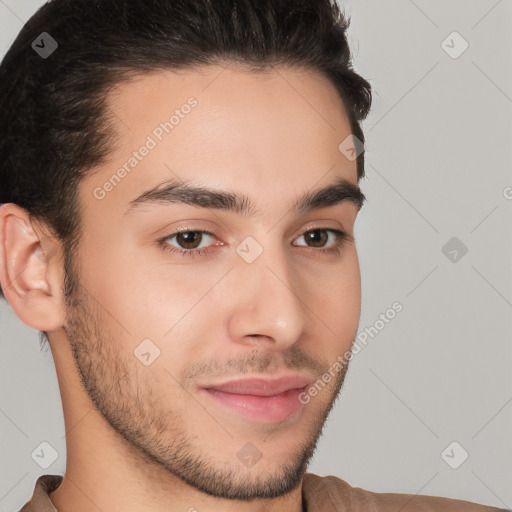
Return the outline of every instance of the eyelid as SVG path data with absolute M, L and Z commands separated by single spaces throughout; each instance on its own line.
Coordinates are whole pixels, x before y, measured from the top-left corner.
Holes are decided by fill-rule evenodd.
M 299 236 L 301 236 L 310 231 L 317 230 L 335 231 L 343 233 L 343 237 L 348 241 L 354 242 L 355 240 L 353 235 L 352 235 L 346 230 L 344 228 L 339 221 L 336 221 L 337 226 L 331 226 L 327 224 L 334 222 L 326 219 L 327 220 L 313 221 L 312 220 L 312 224 L 307 224 L 306 228 L 301 228 L 301 229 L 298 235 L 294 235 L 293 240 L 294 240 Z
M 324 223 L 332 222 L 328 220 L 321 221 L 314 221 L 313 224 L 309 224 L 305 227 L 301 228 L 298 232 L 295 233 L 291 239 L 292 241 L 308 232 L 316 229 L 329 231 L 341 232 L 346 239 L 354 241 L 354 237 L 343 228 L 339 222 L 337 227 L 328 226 Z M 217 235 L 212 231 L 199 227 L 185 225 L 187 226 L 179 226 L 175 228 L 168 234 L 159 240 L 165 240 L 183 232 L 199 232 L 207 234 L 217 239 L 219 239 Z M 216 245 L 225 245 L 223 242 Z
M 168 239 L 176 237 L 178 234 L 183 233 L 196 232 L 205 235 L 209 236 L 214 239 L 219 241 L 220 243 L 212 245 L 226 245 L 220 241 L 217 235 L 211 231 L 205 229 L 185 228 L 180 227 L 176 229 L 168 235 L 160 239 L 162 241 L 168 240 Z M 188 251 L 196 251 L 199 249 L 190 249 Z

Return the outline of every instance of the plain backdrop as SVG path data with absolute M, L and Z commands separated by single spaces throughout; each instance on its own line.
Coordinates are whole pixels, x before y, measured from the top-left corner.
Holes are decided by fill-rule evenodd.
M 512 509 L 512 171 L 512 0 L 351 0 L 340 3 L 352 19 L 349 36 L 356 68 L 374 87 L 374 106 L 365 124 L 367 175 L 360 185 L 368 200 L 356 221 L 356 239 L 362 271 L 362 313 L 359 333 L 367 333 L 368 341 L 354 357 L 341 394 L 308 471 L 322 475 L 335 475 L 355 486 L 378 492 L 400 492 L 447 496 Z M 23 325 L 3 301 L 0 310 L 0 511 L 15 512 L 31 497 L 36 478 L 44 473 L 64 474 L 66 455 L 62 407 L 51 352 L 41 353 L 37 332 Z M 43 2 L 35 0 L 0 0 L 0 53 L 2 57 L 25 22 Z M 30 455 L 45 440 L 59 452 L 56 461 L 47 469 L 40 468 Z M 397 301 L 404 308 L 384 326 L 377 320 Z

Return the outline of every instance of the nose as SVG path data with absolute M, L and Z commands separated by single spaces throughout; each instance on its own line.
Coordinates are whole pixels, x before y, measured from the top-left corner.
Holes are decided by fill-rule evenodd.
M 274 351 L 284 351 L 300 339 L 306 327 L 307 316 L 307 297 L 301 283 L 300 275 L 288 260 L 283 251 L 275 250 L 265 250 L 253 263 L 247 263 L 241 259 L 236 262 L 236 268 L 231 277 L 237 284 L 231 288 L 233 292 L 228 326 L 231 339 L 238 343 L 261 346 Z

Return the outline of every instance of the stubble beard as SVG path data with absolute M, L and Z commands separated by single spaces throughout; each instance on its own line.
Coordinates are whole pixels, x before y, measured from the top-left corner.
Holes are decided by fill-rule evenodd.
M 127 464 L 141 466 L 142 461 L 147 469 L 142 474 L 161 473 L 161 468 L 199 491 L 218 498 L 234 500 L 273 499 L 289 493 L 299 485 L 321 437 L 325 423 L 340 393 L 348 367 L 348 361 L 337 376 L 329 399 L 313 422 L 309 424 L 306 440 L 297 446 L 295 452 L 274 469 L 263 470 L 264 452 L 261 460 L 253 467 L 244 471 L 239 460 L 235 458 L 231 467 L 209 455 L 203 447 L 194 445 L 179 408 L 173 409 L 159 401 L 158 390 L 154 385 L 155 379 L 142 371 L 142 365 L 129 350 L 121 350 L 121 342 L 108 331 L 108 316 L 97 306 L 91 307 L 96 301 L 81 291 L 82 287 L 74 277 L 68 277 L 66 332 L 82 383 L 92 403 L 128 449 L 129 457 Z M 325 388 L 322 393 L 329 393 Z

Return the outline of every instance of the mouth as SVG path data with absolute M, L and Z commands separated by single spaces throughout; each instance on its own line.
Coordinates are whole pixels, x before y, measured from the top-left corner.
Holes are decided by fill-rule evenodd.
M 234 380 L 218 384 L 210 385 L 201 388 L 200 391 L 217 405 L 248 420 L 260 423 L 279 423 L 296 413 L 297 417 L 304 405 L 299 399 L 299 395 L 311 384 L 312 379 L 303 376 L 295 375 L 282 377 L 278 379 L 252 378 Z

